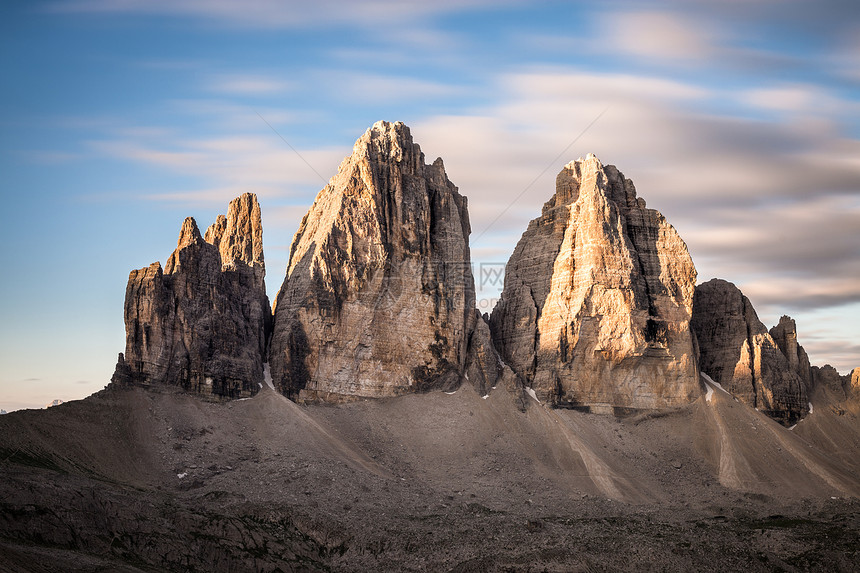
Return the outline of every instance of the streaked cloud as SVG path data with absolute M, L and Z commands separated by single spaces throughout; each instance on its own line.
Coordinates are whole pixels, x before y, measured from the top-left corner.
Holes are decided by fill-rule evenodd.
M 255 75 L 241 74 L 224 74 L 213 77 L 209 82 L 209 89 L 215 92 L 230 94 L 251 96 L 281 94 L 290 91 L 293 87 L 291 83 L 279 78 L 262 74 Z
M 712 57 L 717 50 L 718 34 L 714 27 L 705 23 L 700 19 L 695 19 L 675 12 L 661 11 L 619 11 L 607 13 L 602 20 L 602 31 L 606 40 L 604 45 L 637 58 L 653 59 L 697 61 Z
M 52 4 L 51 9 L 61 12 L 130 14 L 159 14 L 194 18 L 230 27 L 291 28 L 349 23 L 364 26 L 375 26 L 417 21 L 434 15 L 471 9 L 519 3 L 511 0 L 437 0 L 433 2 L 403 2 L 399 0 L 378 0 L 359 2 L 348 0 L 317 0 L 311 3 L 294 0 L 246 0 L 239 2 L 228 0 L 126 0 L 119 2 L 112 0 L 70 0 Z
M 332 73 L 319 74 L 318 85 L 324 86 L 333 98 L 352 103 L 369 103 L 377 105 L 398 102 L 407 102 L 414 104 L 419 101 L 431 101 L 464 95 L 467 91 L 464 87 L 402 75 L 384 75 L 343 70 Z
M 762 119 L 751 117 L 746 109 L 715 114 L 706 104 L 726 95 L 717 89 L 630 75 L 593 74 L 575 70 L 553 70 L 516 74 L 502 78 L 499 104 L 479 110 L 481 115 L 433 117 L 414 126 L 413 133 L 424 149 L 443 154 L 450 177 L 470 199 L 473 234 L 517 236 L 554 191 L 554 176 L 565 162 L 593 151 L 606 163 L 616 164 L 634 183 L 649 205 L 662 211 L 686 240 L 703 279 L 717 276 L 735 281 L 756 302 L 792 309 L 826 307 L 860 301 L 860 243 L 857 239 L 860 217 L 860 142 L 839 131 L 839 115 L 855 105 L 825 91 L 830 105 L 815 123 L 808 122 L 806 94 L 790 104 L 778 118 Z M 515 198 L 596 115 L 610 101 L 609 111 L 520 200 Z M 476 253 L 487 244 L 478 240 Z M 512 207 L 496 220 L 503 207 Z
M 251 191 L 262 195 L 277 196 L 306 195 L 309 189 L 321 188 L 325 184 L 316 173 L 332 173 L 349 148 L 327 148 L 302 150 L 298 155 L 269 131 L 259 135 L 229 136 L 200 139 L 189 138 L 164 141 L 154 140 L 112 139 L 92 142 L 93 147 L 110 156 L 170 170 L 211 182 L 211 186 L 203 189 L 189 189 L 185 188 L 151 191 L 143 197 L 149 200 L 180 201 L 187 204 L 217 202 L 228 200 L 244 192 Z

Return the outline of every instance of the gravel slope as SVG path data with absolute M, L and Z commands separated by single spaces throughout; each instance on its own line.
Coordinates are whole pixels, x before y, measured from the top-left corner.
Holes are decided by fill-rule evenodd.
M 9 571 L 319 571 L 571 571 L 664 569 L 669 570 L 852 570 L 860 558 L 860 479 L 852 461 L 859 434 L 856 403 L 815 396 L 815 411 L 791 432 L 718 390 L 687 407 L 666 412 L 618 418 L 550 408 L 531 400 L 523 413 L 514 397 L 500 389 L 483 398 L 466 385 L 452 395 L 441 392 L 331 406 L 298 406 L 267 388 L 251 399 L 222 404 L 166 390 L 111 390 L 48 410 L 19 412 L 0 417 L 0 555 Z

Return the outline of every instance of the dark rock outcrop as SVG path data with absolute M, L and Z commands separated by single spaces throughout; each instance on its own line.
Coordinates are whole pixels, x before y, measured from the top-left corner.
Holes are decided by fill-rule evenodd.
M 798 342 L 797 330 L 795 321 L 788 316 L 783 315 L 780 319 L 779 323 L 770 329 L 769 333 L 787 359 L 790 365 L 797 373 L 808 391 L 812 388 L 812 374 L 810 362 L 807 354 L 804 349 Z
M 840 375 L 838 371 L 832 366 L 828 364 L 821 367 L 815 366 L 811 367 L 811 375 L 813 387 L 817 388 L 824 387 L 840 399 L 848 397 L 852 392 L 852 375 L 856 379 L 860 380 L 860 376 L 858 376 L 858 369 L 854 369 L 851 373 L 844 375 Z
M 355 142 L 352 155 L 343 161 L 337 174 L 318 195 L 293 240 L 287 274 L 276 300 L 273 333 L 269 356 L 274 383 L 283 394 L 300 401 L 339 401 L 362 397 L 380 397 L 433 389 L 457 387 L 464 372 L 469 338 L 475 322 L 475 296 L 470 264 L 468 237 L 470 230 L 466 200 L 448 179 L 441 158 L 427 166 L 419 146 L 413 143 L 409 128 L 401 123 L 378 122 Z
M 661 214 L 637 197 L 633 183 L 613 166 L 604 166 L 591 154 L 566 166 L 557 177 L 556 193 L 544 206 L 540 217 L 531 221 L 507 265 L 504 289 L 490 321 L 494 341 L 503 358 L 542 401 L 561 406 L 582 406 L 597 410 L 619 408 L 660 408 L 689 402 L 700 395 L 695 343 L 689 326 L 696 272 L 683 240 Z
M 166 384 L 201 394 L 235 398 L 255 394 L 262 384 L 266 341 L 272 319 L 264 284 L 265 269 L 263 257 L 260 210 L 255 194 L 245 194 L 230 203 L 227 217 L 220 216 L 203 239 L 193 218 L 185 218 L 176 249 L 169 258 L 163 270 L 159 262 L 130 273 L 125 300 L 126 350 L 120 356 L 112 382 L 117 385 L 130 384 L 137 385 Z
M 502 359 L 495 347 L 491 335 L 487 315 L 480 316 L 479 311 L 475 310 L 476 319 L 475 326 L 470 336 L 465 378 L 481 396 L 486 396 L 499 386 L 506 391 L 513 394 L 521 409 L 524 410 L 527 399 L 522 381 Z
M 808 393 L 806 384 L 759 319 L 750 302 L 734 284 L 720 279 L 713 279 L 696 287 L 693 309 L 692 326 L 697 338 L 700 351 L 699 365 L 701 370 L 742 401 L 756 408 L 787 425 L 793 424 L 808 411 Z M 783 327 L 776 332 L 786 332 L 788 324 L 782 323 Z

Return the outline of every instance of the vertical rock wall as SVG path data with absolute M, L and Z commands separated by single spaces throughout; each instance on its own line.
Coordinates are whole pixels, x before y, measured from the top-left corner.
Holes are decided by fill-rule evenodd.
M 529 224 L 506 267 L 504 290 L 490 320 L 494 340 L 504 360 L 534 389 L 540 399 L 561 406 L 587 406 L 593 408 L 658 408 L 690 402 L 700 394 L 694 338 L 689 327 L 696 272 L 683 241 L 658 211 L 646 208 L 644 200 L 637 198 L 633 183 L 613 166 L 603 166 L 595 156 L 569 163 L 558 176 L 555 195 L 545 204 L 541 216 Z
M 263 380 L 263 366 L 271 315 L 264 285 L 265 268 L 263 257 L 260 209 L 255 195 L 245 194 L 230 203 L 227 217 L 222 216 L 208 229 L 204 240 L 193 218 L 185 218 L 176 249 L 162 269 L 159 262 L 130 273 L 125 302 L 126 350 L 121 355 L 112 381 L 117 384 L 165 384 L 202 394 L 236 398 L 255 394 Z
M 427 166 L 419 146 L 413 143 L 409 128 L 401 123 L 378 122 L 355 142 L 352 155 L 343 161 L 337 174 L 319 194 L 294 236 L 286 278 L 277 296 L 269 360 L 275 385 L 285 394 L 297 400 L 339 401 L 359 397 L 380 397 L 458 385 L 465 368 L 468 342 L 475 322 L 475 296 L 470 264 L 468 237 L 470 230 L 466 200 L 448 179 L 441 158 Z
M 734 284 L 720 279 L 713 279 L 697 287 L 694 301 L 692 325 L 698 340 L 700 351 L 699 363 L 701 370 L 742 401 L 764 412 L 787 425 L 792 424 L 808 411 L 808 385 L 798 373 L 802 360 L 796 342 L 796 331 L 793 327 L 793 321 L 782 321 L 776 331 L 785 345 L 786 355 L 758 318 L 750 302 Z

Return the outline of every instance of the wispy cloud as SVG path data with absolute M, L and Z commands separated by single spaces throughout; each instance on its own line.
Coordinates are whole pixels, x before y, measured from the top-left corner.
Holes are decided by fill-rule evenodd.
M 126 0 L 119 2 L 112 0 L 68 0 L 52 4 L 50 9 L 60 12 L 95 13 L 157 14 L 198 19 L 232 27 L 277 28 L 293 28 L 347 23 L 362 26 L 374 26 L 413 22 L 435 15 L 477 8 L 519 3 L 511 0 L 437 0 L 433 2 L 403 2 L 399 0 L 376 0 L 359 2 L 351 0 L 320 0 L 310 3 L 293 0 L 247 0 L 240 2 L 229 0 Z
M 293 87 L 291 83 L 280 78 L 264 74 L 223 74 L 213 77 L 208 83 L 209 89 L 214 92 L 239 95 L 254 96 L 280 94 L 290 91 Z
M 716 28 L 702 20 L 683 15 L 677 12 L 661 11 L 619 11 L 606 14 L 602 19 L 602 34 L 606 39 L 604 46 L 637 58 L 679 61 L 700 61 L 704 58 L 710 58 L 717 52 L 719 42 L 718 33 Z
M 323 184 L 305 162 L 318 167 L 319 172 L 333 172 L 349 148 L 302 149 L 300 157 L 267 132 L 259 135 L 170 140 L 166 141 L 153 140 L 113 139 L 92 142 L 92 146 L 103 153 L 126 160 L 143 163 L 196 177 L 203 182 L 210 182 L 208 187 L 196 189 L 183 188 L 148 192 L 144 198 L 149 200 L 210 203 L 228 200 L 243 192 L 251 191 L 263 195 L 289 197 L 297 194 L 306 195 L 309 189 L 320 188 Z
M 565 162 L 591 151 L 632 178 L 648 204 L 662 211 L 686 239 L 703 279 L 718 276 L 734 281 L 757 302 L 789 308 L 827 307 L 860 301 L 860 174 L 860 142 L 840 130 L 840 116 L 855 105 L 833 93 L 823 92 L 829 104 L 812 123 L 807 112 L 814 104 L 803 94 L 776 117 L 757 119 L 743 106 L 757 104 L 739 96 L 739 106 L 716 115 L 707 104 L 728 95 L 720 90 L 645 76 L 598 74 L 556 69 L 514 74 L 501 80 L 499 104 L 481 109 L 479 115 L 434 117 L 415 126 L 413 132 L 426 153 L 443 154 L 450 178 L 469 196 L 473 231 L 478 235 L 495 217 L 595 115 L 609 102 L 610 110 L 582 139 L 581 143 L 515 205 L 510 214 L 495 222 L 490 237 L 518 235 L 554 191 L 554 175 Z
M 401 75 L 388 75 L 356 72 L 345 70 L 341 72 L 329 72 L 319 73 L 318 83 L 326 86 L 334 97 L 356 103 L 366 103 L 383 104 L 397 102 L 433 101 L 454 96 L 463 96 L 466 92 L 466 87 Z

